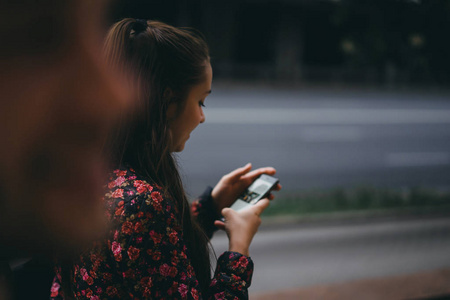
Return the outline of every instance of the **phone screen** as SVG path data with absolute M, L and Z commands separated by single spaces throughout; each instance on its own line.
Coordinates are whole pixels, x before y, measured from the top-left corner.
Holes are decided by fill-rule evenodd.
M 238 199 L 246 202 L 250 204 L 254 204 L 259 200 L 269 191 L 272 186 L 272 184 L 264 180 L 260 177 L 253 182 L 244 193 L 244 194 L 239 197 Z
M 260 177 L 255 180 L 237 200 L 232 204 L 230 208 L 236 211 L 238 211 L 250 206 L 256 203 L 263 198 L 267 196 L 271 189 L 278 183 L 278 179 L 263 173 Z

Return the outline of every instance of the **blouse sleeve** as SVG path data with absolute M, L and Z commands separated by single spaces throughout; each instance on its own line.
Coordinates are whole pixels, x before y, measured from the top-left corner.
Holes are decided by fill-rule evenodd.
M 138 182 L 138 188 L 119 188 L 111 191 L 109 196 L 114 199 L 109 210 L 113 219 L 113 226 L 110 237 L 106 242 L 100 243 L 87 255 L 83 255 L 79 263 L 74 266 L 74 279 L 73 283 L 77 290 L 76 297 L 80 299 L 242 299 L 248 299 L 247 289 L 250 284 L 253 266 L 250 258 L 234 252 L 226 252 L 218 259 L 217 268 L 208 291 L 202 295 L 199 289 L 199 284 L 189 258 L 190 254 L 183 239 L 182 229 L 176 216 L 177 211 L 170 199 L 166 199 L 157 188 L 143 182 Z M 137 186 L 136 181 L 130 185 Z
M 221 215 L 217 213 L 212 197 L 211 198 L 212 187 L 207 187 L 203 194 L 198 197 L 191 205 L 191 212 L 192 216 L 196 218 L 197 221 L 205 232 L 207 236 L 211 239 L 214 233 L 218 229 L 214 225 L 214 221 L 220 219 Z
M 250 257 L 245 256 L 239 253 L 235 252 L 226 251 L 219 257 L 214 277 L 210 286 L 210 299 L 248 299 L 248 289 L 251 283 L 253 271 L 253 262 Z

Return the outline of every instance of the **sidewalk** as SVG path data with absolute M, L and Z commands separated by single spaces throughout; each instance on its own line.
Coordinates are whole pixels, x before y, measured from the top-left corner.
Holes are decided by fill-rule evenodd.
M 321 285 L 304 288 L 250 294 L 251 300 L 287 300 L 296 299 L 317 300 L 321 299 L 328 300 L 348 300 L 352 299 L 363 300 L 405 300 L 434 299 L 439 300 L 450 299 L 450 269 L 439 270 L 386 278 L 368 279 L 328 285 Z

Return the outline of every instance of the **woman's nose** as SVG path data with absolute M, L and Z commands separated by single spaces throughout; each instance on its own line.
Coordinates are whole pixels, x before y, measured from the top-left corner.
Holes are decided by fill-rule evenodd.
M 205 122 L 205 118 L 206 120 L 205 115 L 202 108 L 201 110 L 201 115 L 200 124 Z

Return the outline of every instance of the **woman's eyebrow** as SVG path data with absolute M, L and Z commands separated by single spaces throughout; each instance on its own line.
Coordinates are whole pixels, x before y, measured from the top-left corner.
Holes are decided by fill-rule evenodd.
M 209 90 L 204 93 L 206 94 L 211 94 L 212 92 L 212 90 Z

